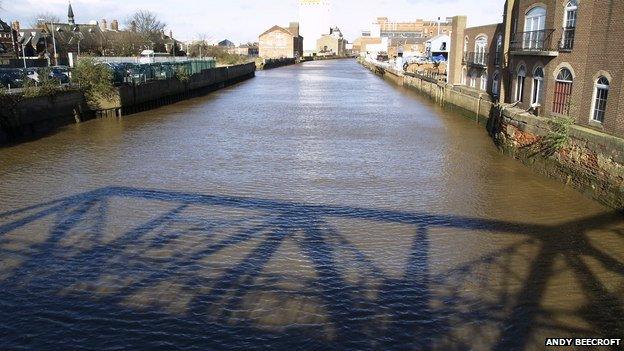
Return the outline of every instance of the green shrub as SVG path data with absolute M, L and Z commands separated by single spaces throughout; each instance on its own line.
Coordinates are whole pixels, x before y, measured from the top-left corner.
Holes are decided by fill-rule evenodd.
M 569 133 L 570 127 L 574 122 L 572 118 L 566 117 L 555 117 L 548 121 L 548 123 L 550 130 L 543 140 L 544 148 L 549 154 L 553 154 L 560 150 L 564 147 L 569 143 L 570 139 Z
M 115 90 L 112 83 L 113 73 L 108 66 L 102 64 L 91 58 L 82 58 L 77 63 L 72 72 L 73 81 L 78 85 L 80 89 L 84 91 L 85 96 L 89 104 L 96 105 L 102 99 L 109 99 L 113 97 Z
M 183 66 L 177 66 L 175 69 L 175 77 L 182 82 L 186 82 L 190 80 L 190 75 L 188 71 L 187 67 Z

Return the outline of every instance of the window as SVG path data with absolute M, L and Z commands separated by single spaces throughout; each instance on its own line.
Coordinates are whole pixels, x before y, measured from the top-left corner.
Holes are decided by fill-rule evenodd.
M 608 96 L 610 87 L 610 82 L 606 77 L 602 76 L 597 80 L 595 87 L 594 92 L 592 120 L 602 123 L 604 122 Z
M 533 78 L 533 82 L 531 102 L 532 105 L 541 105 L 542 101 L 543 90 L 544 82 L 544 72 L 542 67 L 537 67 L 534 71 Z
M 466 85 L 467 83 L 467 70 L 465 66 L 462 70 L 461 83 L 462 85 Z
M 485 65 L 486 63 L 486 53 L 487 41 L 487 37 L 483 36 L 478 36 L 475 42 L 475 55 L 473 63 L 481 65 Z
M 530 10 L 525 17 L 525 24 L 523 40 L 523 49 L 544 49 L 545 33 L 546 9 L 538 6 Z
M 500 76 L 499 72 L 495 72 L 493 76 L 492 81 L 491 91 L 492 95 L 497 96 L 499 95 L 500 80 Z
M 488 90 L 487 89 L 487 73 L 488 72 L 484 71 L 481 73 L 480 82 L 480 89 L 484 91 Z
M 523 102 L 524 98 L 524 91 L 526 74 L 526 70 L 525 66 L 521 65 L 518 70 L 516 85 L 516 101 L 521 102 Z
M 576 24 L 577 20 L 578 0 L 572 0 L 567 2 L 564 15 L 563 34 L 561 48 L 565 50 L 572 50 L 574 42 Z
M 475 88 L 476 88 L 476 85 L 477 75 L 476 71 L 472 71 L 470 77 L 470 87 Z
M 503 44 L 503 37 L 500 33 L 497 37 L 496 50 L 495 65 L 500 66 L 502 62 Z
M 553 112 L 560 114 L 568 115 L 570 111 L 570 100 L 572 91 L 573 83 L 573 76 L 570 70 L 566 68 L 562 68 L 558 75 L 556 79 L 553 107 Z

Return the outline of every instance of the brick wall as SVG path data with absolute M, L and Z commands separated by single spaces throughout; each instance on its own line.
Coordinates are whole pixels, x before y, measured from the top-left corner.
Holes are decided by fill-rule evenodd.
M 265 33 L 259 37 L 259 56 L 263 58 L 295 58 L 295 49 L 303 45 L 294 37 L 285 30 L 280 28 L 274 28 L 270 31 Z
M 624 35 L 624 0 L 587 0 L 579 1 L 577 22 L 573 49 L 569 51 L 558 50 L 559 42 L 563 35 L 564 17 L 565 7 L 568 0 L 516 0 L 511 21 L 517 24 L 517 32 L 523 32 L 525 27 L 525 13 L 535 6 L 543 6 L 547 9 L 546 29 L 554 29 L 551 45 L 554 51 L 558 52 L 556 56 L 510 55 L 511 93 L 510 97 L 512 101 L 516 93 L 517 72 L 520 65 L 525 65 L 527 72 L 524 94 L 525 98 L 520 107 L 529 109 L 534 69 L 538 66 L 543 67 L 545 75 L 543 100 L 540 115 L 547 116 L 557 115 L 553 112 L 554 95 L 557 75 L 562 67 L 570 69 L 574 75 L 569 115 L 580 125 L 614 135 L 624 136 L 624 109 L 620 110 L 624 97 L 621 93 L 624 43 L 620 38 Z M 604 124 L 591 121 L 593 99 L 596 81 L 601 74 L 610 79 L 610 88 Z

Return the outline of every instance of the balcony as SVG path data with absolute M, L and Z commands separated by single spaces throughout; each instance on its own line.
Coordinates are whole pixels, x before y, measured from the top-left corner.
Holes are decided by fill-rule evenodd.
M 511 42 L 511 55 L 538 56 L 543 56 L 556 57 L 559 53 L 557 45 L 559 43 L 553 43 L 553 37 L 554 29 L 545 29 L 536 31 L 518 32 L 513 34 Z
M 468 52 L 470 53 L 465 53 L 464 56 L 463 63 L 470 66 L 483 68 L 487 67 L 489 58 L 489 54 L 484 52 Z

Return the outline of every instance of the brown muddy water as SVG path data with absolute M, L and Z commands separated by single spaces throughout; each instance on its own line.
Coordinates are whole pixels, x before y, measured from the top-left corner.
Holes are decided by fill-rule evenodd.
M 351 60 L 313 62 L 258 73 L 256 78 L 207 96 L 119 119 L 109 118 L 70 126 L 37 141 L 0 149 L 0 350 L 542 350 L 545 337 L 624 337 L 624 222 L 621 216 L 556 182 L 537 175 L 496 150 L 482 126 L 380 79 Z

